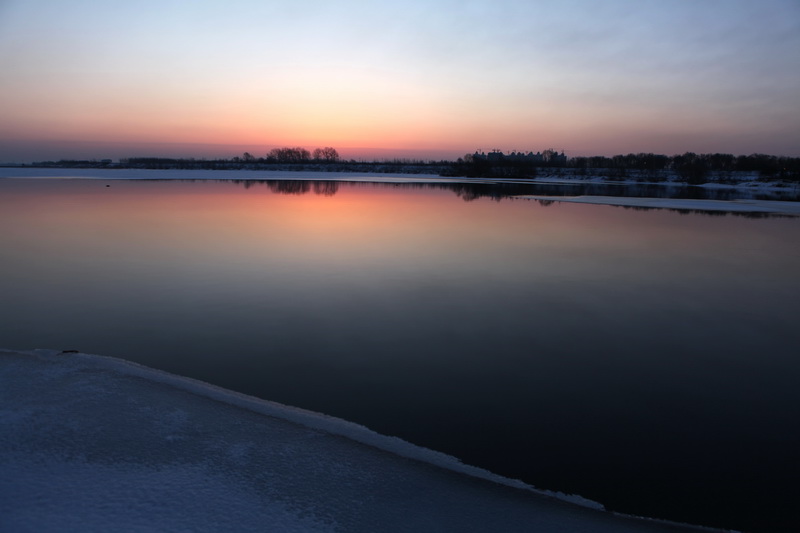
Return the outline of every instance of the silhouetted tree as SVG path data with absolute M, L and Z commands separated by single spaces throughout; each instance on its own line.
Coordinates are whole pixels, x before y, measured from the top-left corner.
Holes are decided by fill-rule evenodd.
M 314 150 L 313 155 L 313 159 L 317 161 L 328 162 L 339 162 L 340 157 L 336 149 L 331 147 L 326 147 L 324 148 L 318 148 Z
M 708 166 L 704 157 L 691 152 L 687 152 L 682 155 L 673 156 L 672 161 L 672 168 L 689 184 L 697 185 L 707 182 Z
M 300 163 L 310 161 L 311 155 L 309 151 L 300 147 L 296 147 L 294 148 L 276 148 L 271 150 L 267 155 L 267 162 L 290 163 Z

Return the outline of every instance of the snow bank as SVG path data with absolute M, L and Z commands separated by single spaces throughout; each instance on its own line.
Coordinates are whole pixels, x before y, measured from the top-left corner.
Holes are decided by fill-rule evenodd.
M 434 174 L 399 173 L 294 171 L 278 170 L 212 170 L 92 168 L 87 169 L 69 168 L 0 167 L 0 178 L 45 178 L 107 180 L 168 180 L 253 181 L 276 180 L 309 181 L 327 181 L 412 184 L 424 183 L 457 184 L 484 184 L 553 185 L 576 186 L 597 185 L 617 187 L 623 192 L 626 187 L 659 186 L 666 190 L 683 188 L 687 185 L 677 180 L 677 175 L 670 174 L 670 179 L 653 183 L 640 179 L 611 180 L 606 176 L 594 175 L 588 176 L 580 175 L 573 169 L 561 169 L 548 174 L 544 172 L 534 179 L 512 178 L 486 178 L 444 177 Z M 768 182 L 756 181 L 754 177 L 742 172 L 744 181 L 727 183 L 707 183 L 695 187 L 706 189 L 735 190 L 744 195 L 771 194 L 778 197 L 795 197 L 800 189 L 800 185 L 794 183 Z
M 724 201 L 716 200 L 704 200 L 665 198 L 644 198 L 601 196 L 582 196 L 566 197 L 523 195 L 515 198 L 543 201 L 550 201 L 621 206 L 626 207 L 653 208 L 662 208 L 682 210 L 711 211 L 743 213 L 757 213 L 794 216 L 800 216 L 800 202 L 741 200 Z
M 346 421 L 250 397 L 113 358 L 45 350 L 22 352 L 0 350 L 0 517 L 0 530 L 5 532 L 186 530 L 191 531 L 557 531 L 622 532 L 690 530 L 682 526 L 617 516 L 598 509 L 564 502 L 519 483 L 463 464 L 450 456 L 427 450 Z

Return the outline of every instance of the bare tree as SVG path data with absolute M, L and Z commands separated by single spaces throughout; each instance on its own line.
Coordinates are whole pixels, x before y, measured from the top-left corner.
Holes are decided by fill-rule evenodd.
M 335 162 L 339 161 L 340 157 L 336 149 L 331 147 L 327 147 L 323 148 L 318 148 L 314 150 L 313 155 L 313 159 L 318 161 L 327 162 Z
M 310 160 L 311 156 L 309 151 L 301 147 L 297 147 L 293 148 L 276 148 L 271 150 L 267 155 L 267 159 L 269 162 L 290 163 L 302 163 Z

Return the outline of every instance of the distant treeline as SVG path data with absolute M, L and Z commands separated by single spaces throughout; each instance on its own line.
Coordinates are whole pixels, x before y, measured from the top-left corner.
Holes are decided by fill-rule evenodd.
M 622 177 L 630 170 L 639 171 L 640 174 L 657 176 L 665 171 L 674 171 L 684 182 L 698 184 L 707 182 L 712 176 L 723 182 L 726 175 L 733 177 L 734 173 L 758 173 L 761 179 L 772 180 L 800 181 L 800 158 L 757 154 L 735 156 L 730 154 L 715 153 L 711 154 L 697 154 L 689 152 L 679 155 L 668 156 L 648 153 L 621 155 L 610 157 L 599 156 L 570 158 L 569 166 L 581 172 L 600 168 L 614 170 Z
M 248 153 L 228 159 L 210 159 L 143 157 L 122 158 L 118 163 L 107 160 L 65 160 L 32 163 L 37 167 L 215 170 L 276 170 L 429 174 L 456 177 L 517 178 L 534 178 L 544 171 L 550 173 L 568 169 L 570 174 L 580 176 L 601 176 L 610 180 L 633 179 L 640 181 L 658 182 L 676 179 L 691 184 L 700 184 L 708 182 L 742 181 L 743 174 L 767 181 L 800 182 L 800 158 L 757 154 L 735 156 L 730 154 L 697 154 L 690 152 L 671 156 L 649 153 L 630 154 L 613 156 L 571 157 L 549 150 L 535 154 L 493 152 L 468 154 L 454 161 L 438 160 L 395 159 L 376 161 L 343 160 L 334 147 L 318 148 L 312 151 L 299 147 L 274 148 L 260 158 Z
M 260 158 L 248 152 L 229 159 L 222 158 L 211 159 L 149 157 L 136 157 L 122 158 L 117 163 L 109 159 L 99 160 L 66 160 L 35 162 L 30 166 L 39 167 L 66 168 L 102 168 L 204 170 L 259 170 L 380 173 L 426 174 L 440 175 L 449 170 L 454 162 L 443 160 L 425 160 L 397 158 L 372 161 L 341 158 L 337 150 L 331 147 L 319 148 L 312 151 L 299 147 L 274 148 Z
M 514 153 L 506 155 L 498 152 L 489 153 L 489 157 L 476 153 L 467 155 L 453 163 L 451 176 L 535 178 L 544 168 L 564 168 L 573 169 L 572 173 L 581 176 L 595 175 L 601 170 L 600 174 L 610 179 L 636 178 L 651 181 L 664 181 L 675 175 L 682 181 L 691 184 L 702 184 L 711 180 L 724 182 L 727 178 L 734 181 L 742 173 L 757 173 L 759 178 L 770 181 L 779 180 L 800 182 L 800 158 L 759 154 L 734 156 L 730 154 L 697 154 L 690 152 L 671 156 L 649 153 L 627 154 L 628 155 L 581 157 L 547 157 L 547 154 L 556 154 L 555 150 L 546 150 L 544 160 L 527 157 Z

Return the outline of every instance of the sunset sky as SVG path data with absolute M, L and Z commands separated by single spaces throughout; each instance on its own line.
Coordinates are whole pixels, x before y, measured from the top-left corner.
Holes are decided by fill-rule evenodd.
M 632 152 L 681 153 L 687 151 L 800 156 L 800 3 L 796 0 L 628 0 L 483 1 L 409 0 L 394 3 L 360 1 L 152 0 L 0 0 L 0 163 L 66 158 L 118 158 L 131 156 L 228 157 L 249 151 L 258 157 L 276 146 L 336 147 L 344 158 L 452 158 L 477 150 L 565 150 L 568 155 L 609 155 Z

